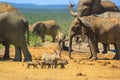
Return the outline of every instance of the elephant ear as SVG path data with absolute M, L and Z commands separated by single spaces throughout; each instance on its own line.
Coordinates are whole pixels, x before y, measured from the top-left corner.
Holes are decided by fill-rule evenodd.
M 79 20 L 83 25 L 87 27 L 92 28 L 92 23 L 91 25 L 90 21 L 85 20 L 82 16 L 80 19 L 79 17 Z

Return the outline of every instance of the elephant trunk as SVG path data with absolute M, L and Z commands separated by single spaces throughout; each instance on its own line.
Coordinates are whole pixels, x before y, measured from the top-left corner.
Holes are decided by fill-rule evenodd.
M 71 57 L 72 45 L 72 40 L 75 34 L 73 32 L 71 35 L 70 33 L 69 42 L 69 58 L 73 58 Z
M 72 9 L 74 6 L 75 5 L 70 3 L 69 8 L 68 6 L 69 11 L 72 16 L 77 17 L 78 15 L 78 13 L 77 12 L 73 12 Z

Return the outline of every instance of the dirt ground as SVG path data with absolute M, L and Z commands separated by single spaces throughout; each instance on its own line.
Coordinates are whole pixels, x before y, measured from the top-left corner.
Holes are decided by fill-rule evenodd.
M 63 69 L 59 68 L 59 67 L 55 69 L 56 68 L 47 68 L 41 69 L 41 68 L 40 64 L 38 67 L 40 67 L 37 69 L 32 68 L 34 67 L 26 68 L 26 63 L 24 62 L 14 62 L 11 60 L 9 60 L 5 61 L 1 59 L 0 62 L 0 80 L 120 80 L 120 61 L 118 60 L 112 60 L 113 56 L 115 55 L 114 52 L 110 51 L 106 54 L 99 53 L 98 56 L 99 60 L 92 60 L 88 59 L 89 55 L 89 49 L 85 48 L 80 48 L 80 50 L 75 50 L 72 52 L 72 56 L 75 58 L 72 60 L 71 61 L 68 57 L 68 52 L 64 51 L 62 51 L 62 57 L 63 59 L 67 59 L 69 62 L 69 64 L 64 67 L 66 68 Z M 29 47 L 29 50 L 33 57 L 33 60 L 38 59 L 39 59 L 42 54 L 44 53 L 48 53 L 52 54 L 55 48 L 56 49 L 57 49 L 57 45 L 53 43 L 51 44 L 46 44 L 42 47 Z M 15 57 L 14 56 L 14 48 L 11 48 L 10 52 L 11 54 L 11 58 Z M 2 58 L 4 50 L 5 49 L 1 49 L 0 52 L 0 58 Z M 102 50 L 102 48 L 99 49 Z

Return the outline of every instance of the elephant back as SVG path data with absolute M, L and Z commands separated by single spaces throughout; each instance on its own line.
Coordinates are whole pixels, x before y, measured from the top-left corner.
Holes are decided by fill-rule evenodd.
M 108 11 L 119 12 L 119 9 L 116 5 L 116 4 L 110 1 L 102 1 L 101 4 L 102 8 L 106 11 Z
M 25 16 L 21 14 L 23 13 L 19 12 L 20 11 L 16 9 L 16 8 L 9 4 L 5 3 L 0 3 L 0 14 L 5 16 L 7 18 L 8 22 L 13 24 L 14 23 L 15 25 L 15 22 L 22 22 L 25 26 L 25 30 L 28 30 L 29 28 L 27 19 L 24 17 Z M 1 17 L 1 19 L 2 19 L 2 18 Z M 27 25 L 26 26 L 26 24 L 27 24 Z
M 41 22 L 45 25 L 48 30 L 58 30 L 59 26 L 57 22 L 54 20 L 49 20 Z
M 5 3 L 0 3 L 0 14 L 3 13 L 10 12 L 14 12 L 18 15 L 22 17 L 24 16 L 16 9 L 16 8 L 9 4 Z
M 48 26 L 54 26 L 55 25 L 56 27 L 56 23 L 57 24 L 55 20 L 48 20 L 46 21 L 41 21 L 42 24 L 43 22 L 46 26 L 50 27 Z
M 97 15 L 95 16 L 107 18 L 109 17 L 113 17 L 120 18 L 120 13 L 118 12 L 104 12 L 103 14 Z
M 0 15 L 1 19 L 0 17 L 1 21 L 0 21 L 2 24 L 1 25 L 9 25 L 9 27 L 6 27 L 11 29 L 11 27 L 17 27 L 15 28 L 19 29 L 24 32 L 27 31 L 28 38 L 29 36 L 29 28 L 27 19 L 23 16 L 21 12 L 11 5 L 6 3 L 0 3 Z M 0 27 L 1 29 L 2 27 L 0 25 Z
M 17 11 L 17 9 L 10 5 L 5 3 L 0 3 L 0 13 L 9 12 Z

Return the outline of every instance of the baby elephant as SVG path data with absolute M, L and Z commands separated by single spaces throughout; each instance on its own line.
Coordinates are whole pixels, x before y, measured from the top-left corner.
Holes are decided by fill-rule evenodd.
M 33 68 L 38 68 L 38 65 L 41 65 L 39 61 L 35 61 L 37 62 L 27 62 L 27 68 L 30 68 L 30 66 L 33 66 Z
M 65 46 L 65 42 L 69 40 L 67 39 L 66 38 L 66 34 L 62 32 L 58 32 L 58 33 L 56 37 L 57 41 L 58 39 L 58 44 L 60 52 L 60 55 L 62 50 L 68 51 L 68 47 Z
M 47 66 L 49 67 L 47 68 L 52 68 L 50 67 L 54 68 L 52 67 L 56 68 L 57 61 L 55 60 L 49 60 L 47 61 L 42 61 L 41 64 L 41 68 L 43 68 Z
M 68 60 L 64 59 L 59 60 L 57 62 L 57 66 L 60 65 L 60 68 L 65 68 L 65 64 L 66 66 L 68 64 Z

